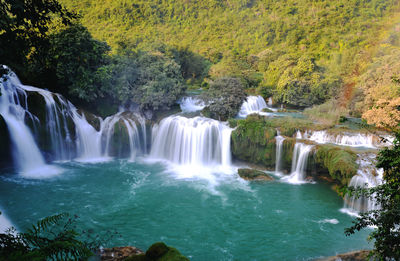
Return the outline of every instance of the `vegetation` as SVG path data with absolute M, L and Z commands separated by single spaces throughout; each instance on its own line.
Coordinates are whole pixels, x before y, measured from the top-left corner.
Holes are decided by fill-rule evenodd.
M 376 187 L 362 190 L 355 188 L 349 191 L 355 192 L 354 190 L 360 194 L 375 200 L 379 208 L 365 213 L 361 213 L 359 217 L 354 221 L 354 225 L 346 230 L 346 235 L 350 235 L 362 229 L 370 227 L 375 227 L 370 236 L 374 241 L 374 246 L 373 255 L 382 260 L 400 260 L 400 170 L 400 134 L 398 131 L 392 148 L 385 148 L 379 152 L 377 168 L 383 168 L 384 172 L 384 183 Z
M 315 162 L 319 165 L 321 169 L 326 169 L 332 179 L 333 179 L 342 186 L 347 186 L 352 177 L 357 174 L 358 166 L 356 162 L 357 158 L 357 154 L 349 149 L 344 149 L 341 147 L 330 145 L 319 145 L 316 149 L 315 158 Z
M 208 105 L 202 112 L 207 116 L 219 120 L 225 121 L 229 118 L 235 117 L 239 111 L 242 104 L 246 98 L 246 94 L 244 90 L 243 86 L 239 79 L 235 78 L 226 77 L 222 77 L 215 80 L 210 83 L 209 88 L 202 96 Z
M 96 38 L 106 41 L 116 50 L 124 49 L 135 50 L 147 49 L 151 46 L 163 45 L 175 50 L 186 50 L 206 59 L 196 59 L 195 65 L 199 68 L 208 66 L 199 66 L 207 60 L 212 64 L 208 75 L 212 79 L 228 76 L 240 78 L 246 88 L 254 88 L 265 97 L 273 95 L 276 101 L 298 106 L 308 106 L 321 103 L 332 97 L 337 98 L 346 94 L 339 92 L 352 80 L 358 63 L 365 62 L 364 55 L 381 37 L 378 32 L 395 21 L 391 16 L 398 8 L 398 0 L 348 1 L 339 0 L 310 2 L 305 0 L 291 0 L 283 2 L 270 0 L 264 1 L 174 1 L 100 1 L 88 0 L 82 1 L 60 0 L 69 8 L 82 14 L 82 22 Z
M 94 243 L 84 242 L 79 239 L 80 234 L 73 228 L 74 218 L 69 218 L 67 214 L 59 214 L 42 219 L 35 225 L 23 233 L 16 232 L 15 229 L 10 229 L 6 234 L 0 234 L 0 260 L 5 261 L 55 260 L 77 260 L 86 259 L 94 254 L 91 251 L 99 247 Z

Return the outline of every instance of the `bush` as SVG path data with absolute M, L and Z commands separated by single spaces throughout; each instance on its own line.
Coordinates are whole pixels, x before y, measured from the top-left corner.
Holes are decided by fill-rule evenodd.
M 202 96 L 204 100 L 209 104 L 202 112 L 207 116 L 215 119 L 224 121 L 228 119 L 236 116 L 242 104 L 247 97 L 242 83 L 238 78 L 224 77 L 215 80 L 210 83 L 208 91 L 204 92 Z
M 91 250 L 99 248 L 97 244 L 80 241 L 77 237 L 81 236 L 73 229 L 74 218 L 68 218 L 68 214 L 59 214 L 42 219 L 35 225 L 24 233 L 18 233 L 13 229 L 9 229 L 7 233 L 0 235 L 0 260 L 4 261 L 57 260 L 77 260 L 86 259 L 94 254 Z

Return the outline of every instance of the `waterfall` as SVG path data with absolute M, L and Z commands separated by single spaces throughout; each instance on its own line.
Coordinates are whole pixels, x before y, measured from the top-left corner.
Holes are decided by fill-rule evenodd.
M 305 178 L 308 158 L 309 154 L 314 146 L 312 145 L 308 145 L 301 143 L 296 143 L 294 148 L 292 160 L 292 167 L 291 174 L 288 176 L 281 178 L 284 180 L 289 182 L 290 183 L 298 184 L 305 183 Z
M 296 132 L 296 139 L 302 139 L 302 135 L 300 131 L 298 129 Z
M 242 105 L 240 110 L 238 114 L 238 117 L 244 118 L 248 115 L 253 113 L 257 113 L 263 115 L 268 115 L 268 113 L 264 112 L 261 111 L 266 108 L 267 108 L 271 110 L 272 111 L 277 111 L 276 109 L 269 107 L 268 106 L 265 101 L 263 97 L 259 96 L 248 96 L 246 100 Z
M 145 119 L 138 114 L 130 112 L 120 112 L 105 119 L 93 116 L 99 121 L 99 130 L 95 129 L 87 120 L 84 113 L 79 113 L 75 106 L 59 94 L 38 88 L 21 84 L 16 75 L 12 72 L 0 85 L 1 94 L 0 101 L 0 114 L 4 119 L 10 132 L 14 161 L 19 171 L 26 176 L 33 177 L 41 177 L 60 172 L 60 169 L 46 164 L 37 142 L 42 140 L 46 145 L 46 152 L 52 157 L 47 157 L 48 160 L 70 160 L 74 159 L 85 162 L 94 162 L 107 160 L 111 157 L 110 152 L 112 148 L 111 141 L 113 137 L 115 124 L 120 123 L 126 129 L 130 159 L 134 159 L 137 153 L 147 153 L 147 140 Z M 28 110 L 28 97 L 32 94 L 36 94 L 45 101 L 45 119 L 40 120 Z M 25 121 L 30 119 L 34 129 L 42 128 L 38 135 L 34 136 Z
M 278 130 L 278 134 L 275 138 L 276 142 L 276 158 L 275 173 L 278 175 L 280 175 L 280 166 L 282 154 L 282 149 L 284 138 L 280 134 Z
M 24 176 L 33 178 L 56 174 L 60 172 L 60 169 L 45 164 L 44 159 L 38 147 L 30 130 L 25 124 L 25 116 L 30 114 L 27 112 L 26 93 L 18 79 L 15 75 L 10 75 L 8 79 L 0 83 L 0 89 L 1 93 L 0 100 L 0 114 L 3 118 L 9 130 L 11 141 L 13 145 L 13 157 L 18 169 Z M 24 98 L 25 108 L 20 99 L 21 95 Z
M 224 123 L 204 117 L 187 118 L 180 116 L 171 116 L 162 120 L 153 130 L 153 136 L 154 138 L 150 156 L 157 159 L 165 159 L 174 163 L 182 165 L 195 165 L 199 166 L 208 165 L 218 165 L 229 166 L 231 163 L 230 140 L 232 130 Z
M 9 228 L 14 227 L 10 220 L 9 219 L 2 210 L 0 210 L 1 214 L 0 215 L 0 234 L 3 233 L 5 233 Z
M 178 102 L 182 111 L 183 112 L 187 113 L 188 112 L 193 112 L 202 110 L 205 106 L 205 104 L 202 100 L 195 97 L 192 97 L 188 96 L 190 97 L 185 97 L 183 98 Z
M 273 102 L 272 97 L 269 97 L 268 100 L 268 106 L 271 107 L 273 106 Z
M 376 169 L 375 164 L 375 156 L 376 155 L 372 154 L 362 155 L 358 155 L 357 161 L 359 168 L 356 175 L 352 177 L 350 181 L 348 186 L 358 188 L 371 188 L 382 184 L 383 180 L 383 169 Z M 344 199 L 344 207 L 341 211 L 354 215 L 360 212 L 364 212 L 376 209 L 379 207 L 374 200 L 370 198 L 351 196 L 346 195 Z
M 390 145 L 390 141 L 391 137 L 387 135 L 385 136 L 388 140 L 388 142 L 384 143 L 379 140 L 381 140 L 379 136 L 372 134 L 353 133 L 335 134 L 331 134 L 324 130 L 320 131 L 306 131 L 303 138 L 316 142 L 321 144 L 330 143 L 343 146 L 360 147 L 371 148 L 375 148 Z

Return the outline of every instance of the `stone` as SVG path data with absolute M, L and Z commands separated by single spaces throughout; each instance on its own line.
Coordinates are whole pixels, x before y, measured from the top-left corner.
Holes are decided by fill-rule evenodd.
M 274 180 L 272 177 L 265 173 L 261 171 L 253 169 L 246 168 L 242 168 L 238 170 L 238 173 L 240 177 L 246 180 L 259 180 L 270 181 Z
M 143 254 L 144 252 L 141 250 L 135 247 L 129 246 L 125 246 L 127 247 L 120 247 L 106 248 L 101 251 L 100 256 L 102 261 L 120 261 L 124 260 L 128 257 L 135 255 Z

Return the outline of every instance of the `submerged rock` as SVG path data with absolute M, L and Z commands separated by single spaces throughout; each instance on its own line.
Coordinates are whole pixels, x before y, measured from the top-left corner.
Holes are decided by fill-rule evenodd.
M 263 172 L 258 170 L 245 168 L 242 168 L 238 170 L 238 173 L 240 177 L 246 180 L 264 180 L 269 181 L 274 180 L 272 177 L 267 174 Z
M 150 246 L 148 250 L 144 253 L 133 255 L 123 260 L 130 261 L 189 261 L 189 259 L 185 257 L 176 249 L 168 246 L 162 242 L 158 242 Z
M 358 251 L 355 251 L 337 255 L 335 256 L 325 258 L 317 259 L 315 260 L 318 261 L 359 261 L 376 260 L 373 258 L 368 258 L 368 256 L 370 253 L 370 251 L 368 250 L 362 250 Z

